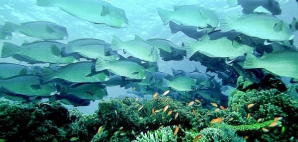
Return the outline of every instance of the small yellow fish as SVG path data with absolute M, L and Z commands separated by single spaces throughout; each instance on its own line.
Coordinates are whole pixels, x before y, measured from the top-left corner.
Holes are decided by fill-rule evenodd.
M 197 111 L 193 110 L 192 111 L 194 115 L 195 116 L 196 116 L 196 112 Z
M 262 118 L 260 118 L 256 121 L 259 122 L 263 121 L 262 120 Z
M 219 123 L 224 119 L 220 118 L 216 118 L 214 119 L 210 122 L 211 124 L 218 123 Z
M 138 110 L 139 112 L 143 107 L 143 105 L 139 107 Z
M 225 107 L 224 106 L 220 106 L 221 109 L 224 110 L 225 110 Z
M 171 109 L 170 111 L 168 111 L 167 115 L 171 115 L 172 111 Z
M 174 135 L 175 136 L 176 136 L 179 130 L 180 123 L 179 126 L 176 127 L 173 133 Z
M 279 121 L 283 119 L 282 117 L 276 117 L 275 116 L 274 121 Z
M 99 134 L 101 131 L 102 127 L 101 125 L 98 129 L 97 133 Z
M 264 132 L 268 132 L 270 131 L 266 128 L 262 128 L 262 131 Z
M 250 113 L 248 113 L 246 118 L 249 119 L 250 117 Z
M 177 111 L 174 117 L 175 120 L 178 116 L 179 115 Z
M 216 112 L 220 110 L 221 109 L 217 108 L 214 110 Z
M 210 103 L 212 106 L 217 107 L 219 106 L 215 103 Z
M 232 121 L 233 119 L 234 118 L 229 118 L 229 121 Z
M 132 91 L 136 91 L 136 87 L 132 87 Z
M 242 137 L 246 140 L 250 137 L 248 136 L 247 136 Z
M 152 96 L 152 98 L 156 98 L 158 96 L 158 92 L 155 92 Z
M 151 111 L 152 113 L 153 116 L 155 113 L 155 111 L 153 107 Z
M 161 112 L 163 110 L 161 109 L 157 110 L 155 110 L 155 113 Z
M 199 140 L 201 136 L 201 134 L 198 134 L 193 140 L 193 142 Z
M 163 108 L 163 112 L 168 111 L 166 110 L 170 107 L 167 105 Z
M 254 106 L 256 104 L 248 104 L 247 108 L 249 109 L 250 108 Z
M 163 96 L 167 95 L 170 91 L 171 90 L 167 90 L 161 95 Z
M 195 102 L 200 103 L 201 103 L 201 101 L 197 99 L 195 99 Z
M 137 102 L 139 99 L 140 98 L 135 98 L 135 102 Z
M 274 127 L 278 125 L 279 124 L 275 121 L 274 121 L 268 126 L 270 127 Z
M 188 104 L 188 106 L 192 106 L 194 103 L 194 101 L 190 101 Z

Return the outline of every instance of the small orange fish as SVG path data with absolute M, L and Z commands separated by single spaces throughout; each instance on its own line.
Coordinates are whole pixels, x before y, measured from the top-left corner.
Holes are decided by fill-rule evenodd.
M 225 107 L 224 106 L 220 106 L 221 109 L 224 110 L 225 110 Z
M 163 96 L 167 95 L 170 91 L 171 90 L 167 90 L 161 95 Z
M 275 121 L 274 121 L 268 126 L 270 127 L 274 127 L 278 125 L 279 124 Z
M 275 116 L 274 121 L 278 121 L 284 119 L 281 117 L 276 117 Z
M 152 98 L 156 98 L 158 96 L 158 92 L 155 92 L 152 96 Z
M 165 112 L 169 107 L 167 104 L 163 109 L 163 112 Z
M 168 111 L 167 115 L 171 115 L 172 114 L 172 110 Z
M 99 134 L 101 131 L 102 127 L 101 125 L 98 129 L 97 133 Z
M 195 99 L 195 102 L 200 103 L 201 103 L 201 101 L 197 99 Z
M 268 132 L 270 131 L 266 128 L 262 128 L 262 131 L 264 132 Z
M 210 103 L 212 106 L 217 107 L 219 106 L 215 103 Z
M 248 113 L 246 119 L 249 119 L 250 117 L 250 113 Z
M 188 104 L 188 106 L 192 106 L 194 103 L 194 101 L 190 101 Z
M 151 111 L 152 113 L 153 116 L 155 113 L 155 111 L 153 107 Z
M 201 136 L 201 134 L 198 134 L 193 140 L 193 141 L 197 141 Z
M 262 120 L 262 118 L 260 118 L 256 121 L 259 122 L 263 121 Z
M 143 105 L 139 107 L 138 110 L 139 112 L 143 107 Z
M 173 133 L 175 137 L 176 136 L 179 130 L 179 126 L 177 126 L 174 131 Z M 179 125 L 180 125 L 180 124 L 179 123 Z
M 248 104 L 247 107 L 248 109 L 254 106 L 256 104 Z
M 247 136 L 242 137 L 246 140 L 250 137 L 248 136 Z
M 224 119 L 220 118 L 216 118 L 214 119 L 210 122 L 211 124 L 218 123 L 219 123 Z
M 178 116 L 179 115 L 177 111 L 174 117 L 175 120 Z
M 196 112 L 197 111 L 193 110 L 192 111 L 194 115 L 195 116 L 196 116 Z

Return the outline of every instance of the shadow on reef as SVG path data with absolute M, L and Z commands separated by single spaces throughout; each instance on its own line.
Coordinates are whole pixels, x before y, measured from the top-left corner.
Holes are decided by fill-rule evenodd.
M 12 104 L 5 101 L 0 101 L 0 138 L 6 141 L 78 141 L 82 142 L 86 141 L 113 141 L 130 142 L 128 141 L 154 142 L 158 140 L 167 141 L 187 141 L 210 142 L 217 141 L 222 142 L 231 141 L 235 141 L 239 142 L 244 141 L 297 141 L 298 135 L 298 125 L 296 121 L 298 118 L 298 102 L 285 92 L 283 85 L 278 79 L 269 76 L 264 78 L 263 82 L 270 82 L 270 87 L 265 87 L 251 83 L 246 84 L 240 77 L 238 80 L 238 87 L 230 93 L 227 108 L 213 104 L 211 109 L 204 109 L 199 101 L 194 101 L 190 103 L 182 103 L 165 96 L 156 97 L 150 100 L 139 100 L 136 98 L 113 99 L 99 102 L 97 112 L 90 115 L 86 115 L 74 109 L 68 110 L 63 107 L 59 102 L 49 103 L 25 104 Z

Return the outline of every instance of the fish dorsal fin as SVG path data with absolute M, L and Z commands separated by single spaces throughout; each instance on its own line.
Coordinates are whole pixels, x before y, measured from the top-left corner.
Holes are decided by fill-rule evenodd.
M 208 11 L 203 8 L 200 9 L 200 14 L 203 19 L 206 20 L 209 18 L 208 14 L 206 14 L 207 12 Z
M 271 12 L 267 10 L 267 9 L 262 6 L 259 6 L 253 10 L 254 13 L 267 14 L 271 14 Z
M 277 33 L 278 32 L 282 31 L 283 23 L 283 21 L 281 19 L 279 22 L 274 25 L 274 29 Z
M 101 11 L 101 16 L 105 16 L 109 14 L 109 7 L 104 5 L 103 4 L 102 13 Z
M 141 36 L 135 35 L 135 40 L 143 42 L 145 42 L 145 40 L 140 37 Z
M 178 9 L 185 6 L 173 6 L 174 11 L 175 10 L 179 10 Z
M 48 25 L 46 27 L 46 31 L 49 33 L 53 33 L 54 32 L 52 28 Z
M 61 55 L 61 53 L 59 49 L 56 45 L 52 45 L 51 47 L 51 51 L 53 55 L 58 56 L 60 57 Z
M 20 70 L 19 75 L 26 75 L 27 73 L 27 69 L 26 68 L 22 68 L 24 69 Z
M 210 38 L 208 34 L 207 34 L 203 36 L 202 36 L 200 40 L 198 41 L 206 41 L 210 40 Z

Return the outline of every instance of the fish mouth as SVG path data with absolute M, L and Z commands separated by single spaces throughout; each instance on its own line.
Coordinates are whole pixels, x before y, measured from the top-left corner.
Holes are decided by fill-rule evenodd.
M 292 34 L 289 38 L 289 40 L 295 39 L 294 38 L 294 36 L 296 35 Z

